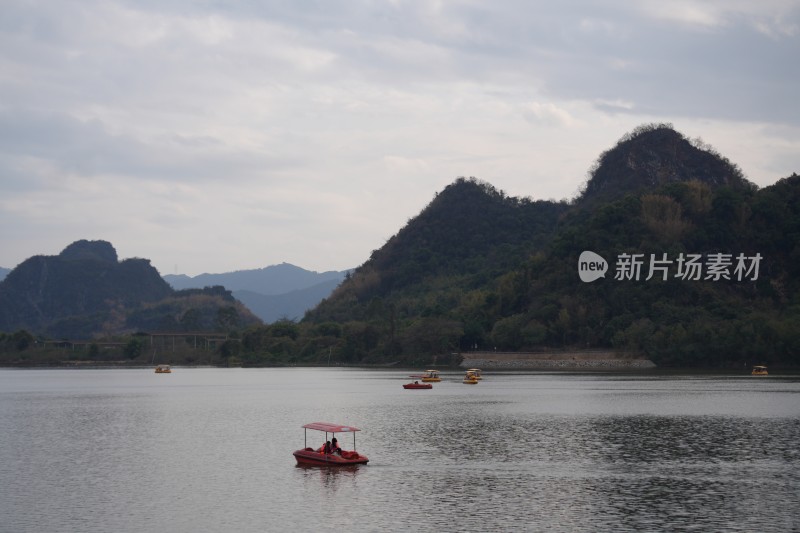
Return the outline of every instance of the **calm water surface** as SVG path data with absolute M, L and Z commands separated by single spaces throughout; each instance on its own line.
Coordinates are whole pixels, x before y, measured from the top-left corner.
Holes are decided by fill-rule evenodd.
M 405 531 L 543 531 L 552 532 L 645 531 L 800 531 L 800 376 L 678 376 L 544 373 L 487 373 L 479 386 L 462 385 L 460 372 L 449 373 L 431 390 L 405 391 L 409 371 L 334 369 L 176 369 L 169 375 L 155 375 L 152 370 L 0 370 L 0 532 L 28 532 Z M 370 457 L 369 465 L 341 470 L 297 467 L 290 452 L 305 445 L 302 423 L 327 421 L 357 426 L 356 448 Z M 308 445 L 321 445 L 323 435 L 310 431 Z M 344 449 L 353 448 L 350 436 L 340 435 Z

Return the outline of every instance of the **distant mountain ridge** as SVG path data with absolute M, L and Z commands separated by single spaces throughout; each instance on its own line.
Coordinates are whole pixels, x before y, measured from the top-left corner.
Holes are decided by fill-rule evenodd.
M 164 275 L 163 279 L 176 289 L 202 288 L 212 286 L 222 286 L 231 291 L 234 297 L 241 302 L 264 322 L 269 323 L 284 319 L 293 320 L 300 320 L 306 311 L 311 309 L 330 294 L 346 277 L 351 270 L 318 272 L 310 271 L 288 263 L 282 263 L 263 268 L 214 274 L 205 273 L 194 277 L 183 275 Z
M 233 296 L 241 302 L 257 316 L 266 323 L 271 323 L 281 320 L 290 320 L 294 321 L 302 319 L 306 311 L 311 310 L 324 299 L 330 296 L 341 281 L 337 279 L 333 279 L 306 288 L 294 290 L 284 294 L 266 295 L 251 291 L 242 290 L 233 292 Z
M 161 277 L 175 289 L 200 288 L 208 286 L 223 286 L 232 291 L 249 291 L 265 295 L 277 295 L 308 288 L 319 283 L 331 281 L 342 281 L 348 271 L 337 271 L 315 272 L 285 262 L 280 264 L 268 266 L 264 268 L 212 274 L 206 273 L 193 277 L 185 275 L 176 275 L 168 274 Z
M 135 278 L 143 288 L 152 284 L 142 280 L 158 272 L 144 259 L 127 259 L 119 264 L 115 248 L 109 242 L 80 240 L 68 245 L 57 257 L 36 256 L 25 261 L 14 269 L 0 268 L 0 284 L 11 275 L 9 283 L 0 286 L 0 331 L 27 328 L 37 331 L 47 330 L 53 332 L 68 333 L 68 329 L 53 325 L 53 320 L 62 320 L 72 314 L 81 315 L 90 312 L 106 312 L 101 300 L 119 302 L 119 289 Z M 128 306 L 169 297 L 173 291 L 206 290 L 223 287 L 237 300 L 262 321 L 269 323 L 284 319 L 300 320 L 306 311 L 313 308 L 336 288 L 352 270 L 315 272 L 285 262 L 263 268 L 214 274 L 205 273 L 194 277 L 183 275 L 163 275 L 160 280 L 166 283 L 157 294 L 148 294 L 146 289 L 138 300 L 136 290 L 123 298 Z M 35 276 L 48 276 L 48 272 L 58 272 L 73 284 L 82 270 L 96 274 L 102 282 L 93 287 L 91 276 L 77 284 L 73 306 L 67 301 L 60 304 L 59 310 L 49 310 L 50 298 L 61 299 L 60 293 L 67 288 L 50 284 L 41 289 L 47 296 L 38 298 L 27 294 L 18 280 L 26 278 L 29 286 Z M 137 264 L 141 270 L 138 274 L 118 275 L 118 271 L 130 269 Z M 80 329 L 80 335 L 89 334 L 85 323 Z M 153 327 L 153 318 L 148 318 L 143 324 Z M 216 289 L 213 294 L 223 294 Z M 57 276 L 49 275 L 50 281 Z

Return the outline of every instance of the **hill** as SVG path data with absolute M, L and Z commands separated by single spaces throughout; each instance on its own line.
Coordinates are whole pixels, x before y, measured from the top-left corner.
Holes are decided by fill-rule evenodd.
M 7 275 L 10 271 L 10 269 L 0 267 L 0 281 L 2 281 Z
M 299 289 L 283 294 L 261 294 L 253 291 L 239 290 L 231 292 L 235 298 L 241 302 L 265 323 L 270 323 L 282 320 L 300 320 L 306 312 L 312 309 L 332 293 L 342 280 L 333 279 L 328 281 L 321 282 L 306 288 Z
M 584 206 L 588 204 L 597 205 L 620 199 L 626 195 L 655 190 L 668 184 L 693 181 L 707 185 L 711 188 L 726 187 L 739 190 L 753 189 L 754 185 L 747 181 L 739 168 L 700 140 L 691 141 L 675 130 L 668 124 L 644 124 L 622 137 L 613 148 L 602 153 L 590 172 L 590 177 L 576 202 Z
M 314 307 L 332 292 L 337 285 L 345 278 L 349 271 L 338 271 L 314 272 L 286 263 L 260 269 L 246 270 L 217 274 L 203 274 L 193 277 L 182 275 L 166 275 L 162 277 L 175 289 L 201 288 L 211 286 L 222 286 L 231 291 L 234 297 L 246 306 L 263 321 L 268 323 L 283 319 L 299 320 L 306 311 Z
M 133 258 L 119 261 L 115 250 L 109 242 L 81 240 L 70 244 L 58 256 L 37 256 L 29 258 L 12 270 L 0 284 L 0 331 L 26 330 L 37 334 L 69 338 L 89 338 L 99 335 L 118 334 L 148 328 L 181 330 L 213 328 L 220 309 L 235 309 L 237 320 L 245 324 L 252 324 L 258 321 L 224 289 L 216 288 L 206 290 L 201 299 L 199 292 L 176 292 L 166 283 L 146 259 Z
M 371 312 L 358 303 L 389 297 L 400 299 L 410 297 L 418 301 L 429 300 L 429 307 L 446 306 L 446 302 L 432 300 L 431 290 L 439 294 L 450 288 L 479 287 L 501 274 L 519 266 L 533 253 L 544 248 L 551 239 L 560 217 L 568 208 L 568 204 L 509 197 L 489 184 L 473 178 L 459 178 L 436 196 L 432 202 L 365 262 L 328 298 L 309 314 L 310 320 L 335 320 L 364 319 Z
M 192 277 L 184 275 L 164 275 L 163 277 L 174 289 L 202 288 L 208 286 L 223 286 L 232 291 L 248 291 L 264 295 L 277 295 L 308 288 L 321 283 L 335 280 L 339 282 L 344 279 L 347 271 L 336 271 L 316 272 L 307 270 L 288 263 L 282 263 L 259 269 L 243 270 L 227 273 L 211 274 L 207 273 Z
M 516 199 L 474 180 L 457 179 L 391 239 L 304 320 L 311 331 L 332 323 L 341 324 L 341 337 L 314 335 L 313 344 L 336 346 L 343 360 L 413 360 L 420 355 L 475 349 L 520 350 L 614 349 L 642 354 L 662 365 L 723 366 L 763 363 L 800 365 L 800 308 L 798 298 L 800 236 L 800 179 L 795 174 L 759 191 L 734 166 L 709 148 L 697 147 L 665 125 L 649 125 L 629 134 L 600 158 L 583 193 L 569 205 Z M 581 252 L 591 250 L 611 263 L 607 277 L 587 284 L 578 277 L 578 262 Z M 699 279 L 685 274 L 687 260 L 703 269 Z M 641 263 L 635 279 L 625 268 L 626 257 Z

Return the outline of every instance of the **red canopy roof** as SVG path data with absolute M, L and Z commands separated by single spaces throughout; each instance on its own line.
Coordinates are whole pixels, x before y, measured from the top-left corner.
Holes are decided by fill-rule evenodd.
M 311 429 L 333 433 L 346 432 L 351 432 L 360 431 L 359 429 L 351 426 L 346 426 L 324 422 L 315 422 L 313 423 L 306 424 L 301 427 L 308 429 Z

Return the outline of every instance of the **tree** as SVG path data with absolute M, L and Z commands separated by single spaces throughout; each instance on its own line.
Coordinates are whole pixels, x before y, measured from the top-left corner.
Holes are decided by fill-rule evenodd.
M 32 334 L 25 330 L 19 330 L 12 335 L 12 341 L 19 352 L 25 350 L 35 343 L 35 339 Z
M 187 309 L 181 318 L 180 323 L 184 331 L 196 331 L 202 329 L 202 314 L 200 310 L 196 308 Z
M 141 340 L 137 338 L 131 338 L 124 348 L 124 353 L 126 357 L 130 359 L 134 359 L 140 356 L 142 352 L 143 348 L 143 344 Z
M 680 238 L 684 231 L 691 226 L 682 219 L 682 211 L 681 204 L 668 196 L 653 194 L 642 195 L 641 201 L 642 219 L 646 227 L 659 237 L 667 242 L 673 242 Z
M 224 331 L 235 328 L 239 322 L 239 314 L 237 310 L 234 306 L 226 306 L 218 308 L 216 322 L 217 329 Z
M 227 359 L 233 358 L 238 356 L 241 350 L 241 343 L 235 340 L 229 339 L 224 342 L 220 345 L 219 350 L 221 356 Z

